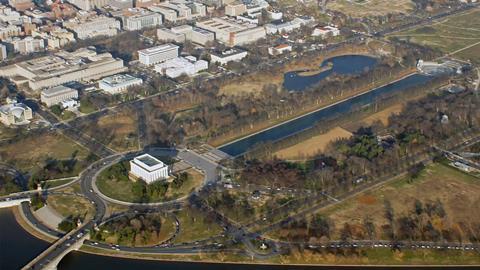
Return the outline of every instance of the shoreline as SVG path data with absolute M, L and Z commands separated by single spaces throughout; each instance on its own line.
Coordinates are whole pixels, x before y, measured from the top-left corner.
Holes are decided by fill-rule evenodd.
M 423 268 L 444 267 L 452 268 L 455 267 L 474 267 L 480 265 L 480 263 L 472 264 L 453 264 L 449 265 L 429 264 L 356 264 L 349 264 L 343 263 L 339 264 L 325 263 L 326 264 L 318 263 L 280 263 L 276 262 L 248 261 L 245 260 L 241 261 L 229 260 L 223 261 L 207 258 L 209 259 L 198 259 L 193 256 L 205 256 L 205 254 L 169 254 L 147 253 L 129 253 L 124 251 L 117 253 L 107 253 L 97 252 L 94 250 L 103 250 L 106 252 L 111 252 L 110 250 L 91 246 L 85 244 L 77 251 L 79 252 L 96 256 L 127 259 L 141 261 L 150 261 L 169 262 L 184 263 L 207 264 L 236 265 L 269 266 L 281 266 L 304 267 L 369 267 L 378 268 L 382 267 L 395 268 L 404 268 L 419 267 Z M 21 210 L 16 207 L 12 207 L 11 209 L 18 224 L 27 232 L 31 235 L 41 240 L 52 244 L 56 239 L 48 239 L 32 228 L 27 223 L 20 212 Z M 148 257 L 141 257 L 137 255 L 145 255 Z
M 328 105 L 312 110 L 308 111 L 305 113 L 286 120 L 276 124 L 260 130 L 241 137 L 227 142 L 222 144 L 218 146 L 213 146 L 218 149 L 219 149 L 229 145 L 248 138 L 258 134 L 288 123 L 309 115 L 328 108 L 349 100 L 356 97 L 363 95 L 376 90 L 382 87 L 392 84 L 419 73 L 416 71 L 411 71 L 410 71 L 398 78 L 394 80 L 376 87 L 370 89 L 365 91 L 360 91 L 359 93 L 349 96 L 346 98 L 337 101 Z
M 21 209 L 21 206 L 13 206 L 15 207 L 11 207 L 11 210 L 17 223 L 19 224 L 19 226 L 29 234 L 40 240 L 50 243 L 54 243 L 57 239 L 50 237 L 48 237 L 33 227 L 25 217 Z
M 245 261 L 218 261 L 211 259 L 199 260 L 193 259 L 183 260 L 176 258 L 164 258 L 146 257 L 144 258 L 126 253 L 120 253 L 116 254 L 112 253 L 111 254 L 99 253 L 81 248 L 77 252 L 98 256 L 127 259 L 141 261 L 150 261 L 169 262 L 184 263 L 207 264 L 236 265 L 266 266 L 281 266 L 304 267 L 368 267 L 379 268 L 383 267 L 392 268 L 404 268 L 419 267 L 423 268 L 444 267 L 448 268 L 461 267 L 475 267 L 480 265 L 480 263 L 474 264 L 453 264 L 449 265 L 441 264 L 346 264 L 344 263 L 340 264 L 324 263 L 326 264 L 316 263 L 309 264 L 305 263 L 282 263 L 254 261 L 249 262 Z M 198 254 L 192 255 L 184 255 L 148 253 L 141 253 L 147 255 L 172 256 L 183 256 L 187 257 L 194 256 L 199 256 Z M 86 246 L 89 248 L 97 249 L 99 248 Z

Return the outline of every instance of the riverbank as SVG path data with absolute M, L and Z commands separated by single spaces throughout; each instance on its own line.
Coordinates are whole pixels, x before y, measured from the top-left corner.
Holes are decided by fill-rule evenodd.
M 217 138 L 208 142 L 211 145 L 218 148 L 221 148 L 253 136 L 266 131 L 277 127 L 327 108 L 334 106 L 345 101 L 356 97 L 393 83 L 397 82 L 410 76 L 416 73 L 416 68 L 411 68 L 403 71 L 388 78 L 383 79 L 358 89 L 338 98 L 330 100 L 327 102 L 320 103 L 295 112 L 287 117 L 272 120 L 252 125 L 252 128 L 247 132 L 242 133 L 237 131 L 236 135 L 225 136 Z
M 151 262 L 193 263 L 198 264 L 200 268 L 209 265 L 236 265 L 248 267 L 272 267 L 272 269 L 277 269 L 274 267 L 283 267 L 280 269 L 290 269 L 290 267 L 350 267 L 354 266 L 369 267 L 404 267 L 410 269 L 413 267 L 434 267 L 457 266 L 474 266 L 479 264 L 476 252 L 467 252 L 452 250 L 441 251 L 435 250 L 415 250 L 393 251 L 389 248 L 363 249 L 357 249 L 358 252 L 350 255 L 326 253 L 320 253 L 310 250 L 305 250 L 301 253 L 296 251 L 289 255 L 280 255 L 261 261 L 255 261 L 248 257 L 235 254 L 222 253 L 189 255 L 181 254 L 164 255 L 156 254 L 135 254 L 123 252 L 116 252 L 105 250 L 101 253 L 95 252 L 95 248 L 83 246 L 79 252 L 98 256 L 123 259 L 140 265 Z M 304 263 L 309 260 L 312 263 Z
M 20 226 L 20 227 L 31 235 L 39 239 L 49 243 L 52 243 L 57 240 L 57 239 L 50 237 L 34 228 L 27 220 L 23 213 L 21 211 L 21 206 L 17 206 L 19 207 L 12 207 L 12 212 L 16 221 Z

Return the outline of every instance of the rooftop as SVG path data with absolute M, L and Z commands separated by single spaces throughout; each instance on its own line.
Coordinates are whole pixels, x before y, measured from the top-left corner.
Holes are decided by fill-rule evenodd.
M 139 54 L 150 55 L 165 51 L 169 50 L 176 49 L 178 50 L 179 46 L 169 43 L 158 46 L 154 47 L 153 47 L 138 51 Z
M 142 80 L 138 78 L 130 75 L 128 74 L 117 74 L 115 75 L 103 78 L 102 81 L 104 83 L 108 85 L 113 87 L 118 85 L 137 80 Z
M 53 96 L 65 93 L 72 91 L 74 91 L 76 92 L 77 90 L 61 85 L 46 89 L 42 91 L 42 95 L 45 96 L 50 97 L 48 96 Z
M 148 154 L 143 154 L 133 159 L 133 162 L 144 169 L 148 171 L 152 171 L 157 170 L 166 166 L 163 162 L 152 156 Z

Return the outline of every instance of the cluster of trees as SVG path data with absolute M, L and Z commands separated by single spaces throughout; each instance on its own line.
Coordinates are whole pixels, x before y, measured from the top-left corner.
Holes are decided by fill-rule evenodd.
M 49 157 L 45 161 L 45 165 L 39 169 L 34 171 L 29 180 L 28 184 L 30 189 L 34 189 L 38 187 L 36 186 L 46 180 L 52 179 L 69 176 L 73 173 L 78 162 L 77 155 L 77 151 L 74 151 L 69 159 L 61 160 Z M 89 160 L 94 159 L 90 155 Z
M 0 195 L 6 195 L 8 194 L 22 191 L 22 187 L 21 183 L 19 183 L 15 176 L 12 175 L 6 172 L 1 171 L 3 172 L 0 172 Z
M 267 157 L 261 160 L 237 160 L 237 166 L 245 169 L 238 175 L 239 181 L 274 186 L 301 186 L 315 190 L 334 191 L 339 193 L 353 189 L 357 184 L 376 180 L 403 171 L 409 171 L 411 178 L 416 178 L 423 168 L 423 164 L 418 163 L 423 155 L 429 154 L 431 144 L 449 148 L 461 142 L 463 138 L 459 131 L 480 130 L 480 99 L 473 91 L 466 91 L 458 94 L 443 93 L 430 95 L 417 101 L 409 103 L 401 113 L 391 116 L 388 126 L 378 125 L 368 128 L 362 128 L 355 132 L 351 138 L 338 140 L 327 146 L 326 150 L 301 166 L 279 159 Z M 444 115 L 448 115 L 448 121 L 442 121 Z M 383 136 L 379 136 L 380 131 Z
M 256 209 L 254 207 L 249 201 L 247 196 L 242 196 L 242 194 L 235 194 L 228 191 L 209 193 L 206 201 L 209 206 L 227 216 L 236 220 L 243 220 L 246 218 L 250 218 L 256 213 Z
M 465 241 L 478 242 L 480 238 L 478 231 L 480 224 L 475 221 L 469 223 L 462 222 L 458 223 L 450 220 L 441 200 L 427 201 L 422 202 L 418 199 L 412 202 L 412 208 L 404 213 L 396 213 L 389 200 L 384 201 L 384 212 L 383 221 L 367 216 L 360 221 L 353 223 L 348 222 L 337 224 L 331 218 L 318 214 L 314 215 L 309 218 L 301 218 L 288 223 L 283 224 L 279 235 L 280 239 L 288 241 L 309 243 L 316 244 L 339 238 L 344 241 L 357 240 L 373 240 L 377 239 L 397 241 L 405 241 L 460 242 Z
M 67 233 L 73 230 L 77 227 L 78 222 L 81 222 L 81 220 L 79 216 L 68 216 L 68 217 L 61 221 L 58 225 L 58 229 L 62 231 Z
M 161 231 L 165 217 L 163 214 L 141 214 L 133 216 L 123 216 L 105 224 L 98 230 L 92 231 L 91 238 L 98 241 L 105 241 L 116 244 L 135 246 L 139 245 L 158 244 L 161 236 Z

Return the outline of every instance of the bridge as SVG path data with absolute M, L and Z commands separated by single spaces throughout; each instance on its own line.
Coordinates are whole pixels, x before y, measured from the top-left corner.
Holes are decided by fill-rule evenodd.
M 89 234 L 86 229 L 86 228 L 94 225 L 90 222 L 77 229 L 72 231 L 61 238 L 22 268 L 22 270 L 38 269 L 49 270 L 56 270 L 59 263 L 69 252 L 75 250 L 79 250 L 83 244 L 85 240 L 89 239 Z
M 0 203 L 0 208 L 6 208 L 14 206 L 17 206 L 22 204 L 22 202 L 30 202 L 30 198 L 19 198 L 21 199 L 16 199 L 8 200 L 10 199 L 1 200 Z

